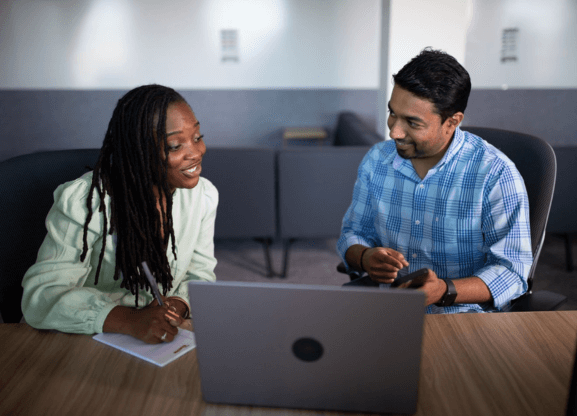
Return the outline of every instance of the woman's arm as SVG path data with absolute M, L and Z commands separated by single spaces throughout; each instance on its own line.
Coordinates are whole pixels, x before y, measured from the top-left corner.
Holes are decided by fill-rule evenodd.
M 179 280 L 169 294 L 169 302 L 178 308 L 185 308 L 189 312 L 188 299 L 188 281 L 195 280 L 216 281 L 214 270 L 217 262 L 214 256 L 214 232 L 218 199 L 218 190 L 205 178 L 199 183 L 200 198 L 192 201 L 187 200 L 183 201 L 184 208 L 179 211 L 178 217 L 173 216 L 175 223 L 175 228 L 179 226 L 183 236 L 177 243 L 179 247 L 178 253 L 179 257 L 178 264 L 182 264 L 184 270 L 179 273 Z M 191 204 L 194 208 L 189 208 Z M 182 303 L 181 307 L 177 303 Z M 173 302 L 177 300 L 181 302 Z
M 64 332 L 81 333 L 93 333 L 102 331 L 102 326 L 107 315 L 116 305 L 108 294 L 104 293 L 90 282 L 94 277 L 94 266 L 91 261 L 94 250 L 99 250 L 103 243 L 102 220 L 100 215 L 95 215 L 90 223 L 87 236 L 88 244 L 88 252 L 84 261 L 79 261 L 83 246 L 83 228 L 87 213 L 86 202 L 92 174 L 87 174 L 76 180 L 60 186 L 55 192 L 55 201 L 46 219 L 47 235 L 39 250 L 37 261 L 25 274 L 22 285 L 24 290 L 22 302 L 22 308 L 25 319 L 33 327 L 45 329 L 56 329 Z M 112 239 L 109 235 L 106 242 L 109 248 L 113 245 Z M 93 204 L 97 213 L 97 199 L 96 195 Z

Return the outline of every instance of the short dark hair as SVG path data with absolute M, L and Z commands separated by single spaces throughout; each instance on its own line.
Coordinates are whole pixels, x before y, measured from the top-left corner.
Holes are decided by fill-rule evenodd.
M 432 102 L 441 118 L 442 123 L 449 117 L 458 112 L 465 112 L 471 88 L 470 76 L 463 66 L 452 56 L 442 51 L 425 48 L 396 74 L 392 76 L 395 84 L 417 96 L 428 100 Z

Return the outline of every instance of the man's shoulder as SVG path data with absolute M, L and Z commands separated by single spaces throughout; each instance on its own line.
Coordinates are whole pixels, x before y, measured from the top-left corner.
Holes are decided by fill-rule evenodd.
M 482 138 L 470 132 L 463 130 L 465 138 L 465 144 L 463 148 L 465 152 L 470 153 L 470 157 L 475 157 L 481 159 L 486 163 L 490 163 L 494 168 L 498 168 L 499 170 L 510 169 L 517 171 L 517 169 L 515 165 L 507 155 L 493 145 Z
M 385 140 L 372 146 L 366 155 L 365 160 L 369 160 L 375 163 L 392 163 L 397 153 L 396 150 L 396 146 L 394 140 Z

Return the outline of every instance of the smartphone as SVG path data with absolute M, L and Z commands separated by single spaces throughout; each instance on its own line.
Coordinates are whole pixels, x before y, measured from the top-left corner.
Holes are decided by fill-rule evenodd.
M 391 285 L 391 287 L 397 287 L 401 285 L 402 284 L 428 273 L 428 269 L 427 268 L 423 268 L 408 274 L 402 277 L 397 277 L 397 279 L 395 279 Z
M 344 284 L 344 286 L 353 286 L 376 287 L 380 287 L 385 288 L 390 286 L 387 284 L 382 284 L 378 282 L 374 281 L 367 275 L 356 279 Z M 411 273 L 407 274 L 406 276 L 400 277 L 394 280 L 390 287 L 397 287 L 402 284 L 411 280 L 427 273 L 429 269 L 423 268 Z

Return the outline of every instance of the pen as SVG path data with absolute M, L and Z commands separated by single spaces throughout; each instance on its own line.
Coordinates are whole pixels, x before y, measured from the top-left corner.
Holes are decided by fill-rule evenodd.
M 158 286 L 147 265 L 146 262 L 142 262 L 142 266 L 148 281 L 151 287 L 153 294 L 157 301 L 160 306 L 163 306 L 163 304 Z

